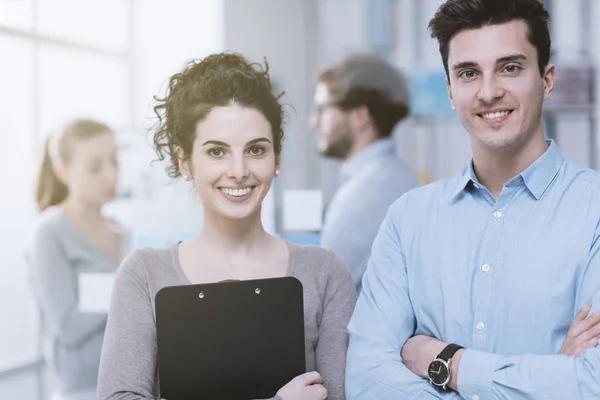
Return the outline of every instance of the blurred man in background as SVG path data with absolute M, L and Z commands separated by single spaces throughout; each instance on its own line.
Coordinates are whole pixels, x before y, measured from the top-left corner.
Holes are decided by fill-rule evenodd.
M 365 54 L 352 56 L 318 73 L 314 101 L 314 110 L 310 119 L 310 125 L 318 133 L 318 150 L 324 156 L 341 160 L 340 186 L 329 205 L 322 230 L 321 245 L 332 250 L 347 263 L 357 289 L 361 289 L 361 282 L 370 254 L 372 243 L 389 206 L 404 193 L 418 185 L 418 180 L 409 167 L 398 158 L 392 134 L 395 126 L 409 115 L 409 98 L 408 83 L 404 76 L 388 62 L 378 55 Z

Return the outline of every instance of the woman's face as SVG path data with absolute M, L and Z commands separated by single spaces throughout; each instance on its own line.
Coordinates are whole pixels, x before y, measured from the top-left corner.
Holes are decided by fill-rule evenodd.
M 115 198 L 118 177 L 117 150 L 114 134 L 110 131 L 88 139 L 73 139 L 69 145 L 70 157 L 68 163 L 62 167 L 59 175 L 68 188 L 69 196 L 73 196 L 95 206 L 102 206 Z
M 260 212 L 261 204 L 268 192 L 279 167 L 280 159 L 275 153 L 271 124 L 260 111 L 252 108 L 235 105 L 213 108 L 206 118 L 197 124 L 196 135 L 191 156 L 187 161 L 180 161 L 180 170 L 182 174 L 192 178 L 206 210 L 230 219 L 243 219 Z

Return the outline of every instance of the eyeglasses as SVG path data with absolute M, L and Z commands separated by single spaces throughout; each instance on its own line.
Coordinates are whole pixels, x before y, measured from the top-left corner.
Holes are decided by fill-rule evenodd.
M 327 110 L 327 109 L 339 107 L 336 103 L 327 103 L 323 104 L 317 104 L 313 105 L 312 112 L 311 110 L 312 115 L 319 117 Z

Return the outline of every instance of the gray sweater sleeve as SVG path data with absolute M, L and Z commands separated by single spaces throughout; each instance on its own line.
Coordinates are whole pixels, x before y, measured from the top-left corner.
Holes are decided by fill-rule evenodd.
M 323 299 L 323 310 L 319 328 L 319 339 L 315 350 L 316 360 L 316 368 L 324 379 L 324 384 L 328 391 L 328 400 L 345 400 L 345 370 L 348 341 L 347 327 L 354 309 L 356 298 L 356 291 L 346 264 L 338 256 L 333 256 L 327 272 L 326 284 Z
M 101 314 L 83 313 L 78 311 L 77 273 L 71 266 L 64 248 L 59 239 L 61 233 L 54 230 L 52 226 L 45 225 L 39 228 L 34 234 L 31 248 L 28 253 L 32 284 L 38 300 L 39 306 L 42 308 L 45 320 L 51 331 L 55 332 L 62 345 L 68 348 L 77 348 L 86 341 L 104 330 L 107 317 Z
M 157 352 L 155 323 L 148 283 L 144 274 L 143 260 L 138 251 L 133 251 L 125 259 L 118 270 L 114 285 L 101 358 L 97 390 L 98 400 L 129 400 L 156 399 L 158 389 L 155 385 L 156 373 L 156 358 Z

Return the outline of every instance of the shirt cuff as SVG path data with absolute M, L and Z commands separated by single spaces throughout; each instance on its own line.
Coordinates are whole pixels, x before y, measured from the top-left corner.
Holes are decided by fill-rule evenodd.
M 480 400 L 485 400 L 492 399 L 492 376 L 500 356 L 493 354 L 471 349 L 466 349 L 461 358 L 459 363 L 457 381 L 457 388 L 460 395 L 463 399 Z

